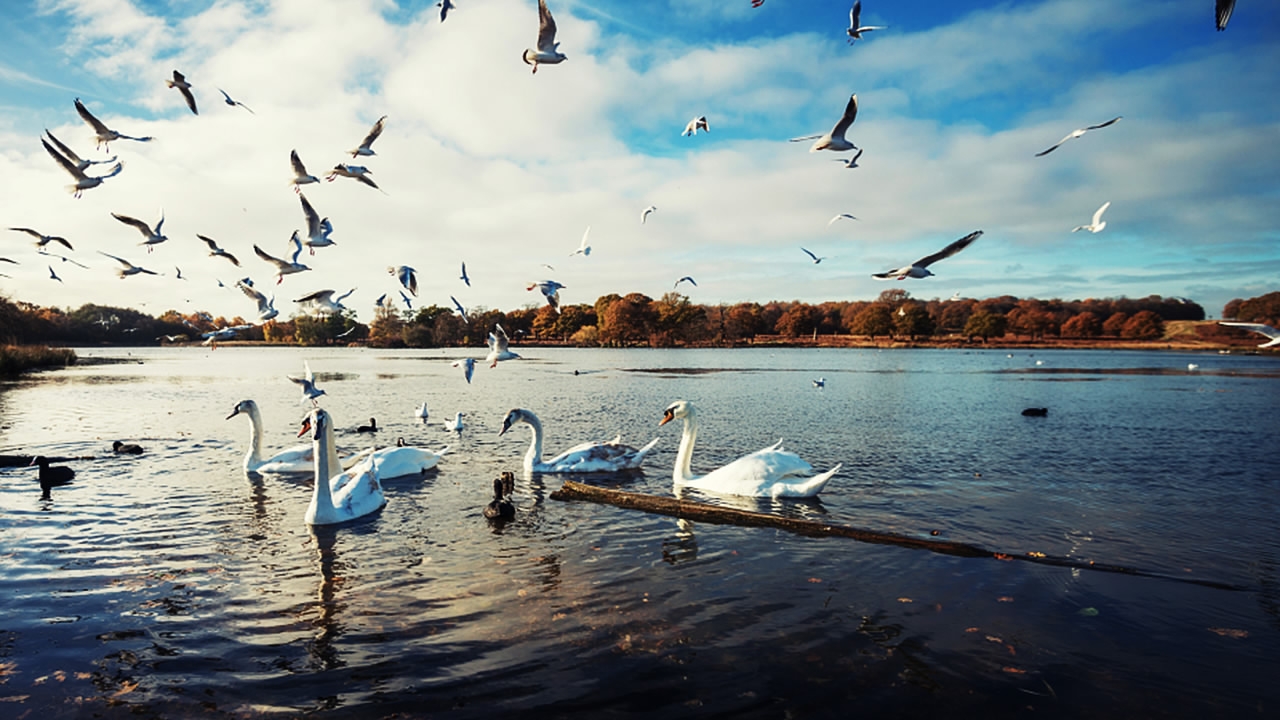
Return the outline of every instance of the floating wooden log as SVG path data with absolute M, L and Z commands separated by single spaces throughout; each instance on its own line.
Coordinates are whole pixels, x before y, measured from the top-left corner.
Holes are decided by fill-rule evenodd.
M 869 543 L 891 545 L 968 558 L 986 557 L 1004 561 L 1019 560 L 1042 564 L 1172 580 L 1221 589 L 1241 591 L 1251 589 L 1244 586 L 1203 579 L 1162 574 L 1129 567 L 1048 555 L 1037 552 L 1022 554 L 996 552 L 971 544 L 864 529 L 720 506 L 684 499 L 636 493 L 565 481 L 562 487 L 549 495 L 553 500 L 594 502 L 695 521 L 753 527 L 770 527 L 810 537 L 843 537 Z

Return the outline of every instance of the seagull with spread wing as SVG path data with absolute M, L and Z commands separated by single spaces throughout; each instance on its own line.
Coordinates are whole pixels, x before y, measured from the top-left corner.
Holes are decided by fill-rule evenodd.
M 340 176 L 354 179 L 366 185 L 375 189 L 382 190 L 368 175 L 372 173 L 368 168 L 364 166 L 344 164 L 337 164 L 325 179 L 331 182 Z
M 691 136 L 696 135 L 698 130 L 709 133 L 709 124 L 706 116 L 699 116 L 690 120 L 682 134 L 684 136 Z
M 1081 137 L 1089 131 L 1107 127 L 1115 123 L 1123 117 L 1119 116 L 1105 122 L 1074 130 L 1054 145 L 1042 151 L 1035 154 L 1036 157 L 1041 157 L 1052 152 L 1069 140 Z
M 644 209 L 641 214 L 640 219 L 643 226 L 646 222 L 648 215 L 657 210 L 656 206 L 651 205 Z
M 152 252 L 154 246 L 167 240 L 167 236 L 162 234 L 162 227 L 165 221 L 163 210 L 161 216 L 154 229 L 144 221 L 112 212 L 112 217 L 123 223 L 131 226 L 138 230 L 143 236 L 144 240 L 140 245 L 146 246 L 148 253 Z
M 57 147 L 58 151 L 80 171 L 86 170 L 89 166 L 97 164 L 110 164 L 117 161 L 117 156 L 113 156 L 105 160 L 88 160 L 82 158 L 45 128 L 45 132 L 51 142 Z
M 587 226 L 580 242 L 580 246 L 574 252 L 570 253 L 570 257 L 579 254 L 586 256 L 589 256 L 592 248 L 587 243 L 590 230 L 590 226 Z
M 310 270 L 305 264 L 298 263 L 298 259 L 302 251 L 302 244 L 295 230 L 291 237 L 290 241 L 294 248 L 290 259 L 286 260 L 272 256 L 262 250 L 255 244 L 253 248 L 257 256 L 263 260 L 269 262 L 277 268 L 277 285 L 282 282 L 284 275 L 292 274 Z
M 45 235 L 31 228 L 17 227 L 10 227 L 9 230 L 28 234 L 36 239 L 35 245 L 38 249 L 42 249 L 47 245 L 51 243 L 58 243 L 64 246 L 69 250 L 74 250 L 69 241 L 60 236 Z
M 274 307 L 274 296 L 268 297 L 242 280 L 236 282 L 236 287 L 240 289 L 245 295 L 256 303 L 257 309 L 257 318 L 259 323 L 263 323 L 274 318 L 278 315 L 278 311 Z
M 290 182 L 296 192 L 301 192 L 300 186 L 305 184 L 318 183 L 319 179 L 313 175 L 309 174 L 305 166 L 302 162 L 296 150 L 292 150 L 290 157 L 291 165 L 294 175 Z
M 134 265 L 125 259 L 99 251 L 99 253 L 120 263 L 123 266 L 116 271 L 119 278 L 123 279 L 128 276 L 139 274 L 144 274 L 157 275 L 159 274 L 139 266 Z
M 527 286 L 527 291 L 531 291 L 537 287 L 544 296 L 548 303 L 558 314 L 560 311 L 559 306 L 560 300 L 558 294 L 558 290 L 567 287 L 553 280 L 547 280 L 539 282 L 531 283 Z
M 75 98 L 75 105 L 77 112 L 85 122 L 91 126 L 95 132 L 98 147 L 109 146 L 110 142 L 121 139 L 142 142 L 150 142 L 153 138 L 149 136 L 138 137 L 126 135 L 109 128 L 89 111 L 78 98 Z
M 310 254 L 314 256 L 316 248 L 332 246 L 336 244 L 330 237 L 332 230 L 332 225 L 327 217 L 322 219 L 303 193 L 298 192 L 306 224 L 307 239 L 302 243 L 307 246 Z
M 790 138 L 790 142 L 798 142 L 817 138 L 811 147 L 810 152 L 825 150 L 840 152 L 857 149 L 856 145 L 846 139 L 845 134 L 856 118 L 858 108 L 857 97 L 854 93 L 849 99 L 842 117 L 829 132 L 823 135 L 813 135 L 794 138 Z
M 398 280 L 405 289 L 409 290 L 410 294 L 416 297 L 418 285 L 416 273 L 415 269 L 408 266 L 403 265 L 399 266 L 387 266 L 387 272 Z
M 180 92 L 189 108 L 194 114 L 198 115 L 197 104 L 191 89 L 191 84 L 186 81 L 185 77 L 182 73 L 175 69 L 172 74 L 172 79 L 166 79 L 166 84 L 168 88 L 177 88 Z
M 364 138 L 358 147 L 349 151 L 352 157 L 363 156 L 372 156 L 376 154 L 372 148 L 372 144 L 382 134 L 387 116 L 384 115 L 378 119 Z
M 470 325 L 470 319 L 465 309 L 459 301 L 453 296 L 449 296 L 455 308 L 466 324 Z
M 123 169 L 122 163 L 117 162 L 106 175 L 92 176 L 86 175 L 84 171 L 78 167 L 77 163 L 64 156 L 41 137 L 42 145 L 51 156 L 77 181 L 66 188 L 76 198 L 80 198 L 83 191 L 101 185 L 104 180 L 118 175 Z
M 470 288 L 471 282 L 466 270 L 466 266 L 465 262 L 461 262 L 461 272 L 460 279 Z
M 673 285 L 673 289 L 679 286 L 680 282 L 687 282 L 696 287 L 697 285 L 696 281 L 690 276 L 685 276 L 676 281 L 677 282 Z
M 222 248 L 218 246 L 214 240 L 198 233 L 197 237 L 209 247 L 209 256 L 214 257 L 223 257 L 230 261 L 233 265 L 239 267 L 240 263 L 236 257 Z
M 893 279 L 902 280 L 906 278 L 923 278 L 934 275 L 927 267 L 938 261 L 954 255 L 964 249 L 984 233 L 978 230 L 953 242 L 938 252 L 920 259 L 907 266 L 886 272 L 872 274 L 876 279 Z
M 1095 234 L 1101 231 L 1106 227 L 1107 223 L 1101 220 L 1103 214 L 1109 207 L 1111 202 L 1107 201 L 1093 214 L 1091 223 L 1087 225 L 1078 226 L 1071 231 L 1074 232 L 1085 230 Z
M 827 259 L 825 256 L 821 257 L 815 255 L 814 253 L 803 247 L 799 247 L 803 252 L 811 258 L 814 264 L 819 264 L 822 260 Z
M 860 24 L 861 0 L 856 0 L 854 3 L 850 12 L 850 25 L 846 32 L 848 36 L 848 43 L 852 44 L 857 40 L 862 39 L 861 33 L 887 28 L 887 26 L 864 26 Z
M 1267 348 L 1280 346 L 1280 331 L 1266 324 L 1245 322 L 1225 321 L 1218 321 L 1220 325 L 1237 327 L 1261 334 L 1269 338 L 1269 341 L 1258 346 L 1260 348 Z
M 568 57 L 558 51 L 559 42 L 555 42 L 556 24 L 544 0 L 539 0 L 539 29 L 537 38 L 536 49 L 526 49 L 522 56 L 525 63 L 533 66 L 532 72 L 536 73 L 539 64 L 557 64 L 563 62 Z
M 252 114 L 256 114 L 246 105 L 234 99 L 225 91 L 218 87 L 219 92 L 223 95 L 224 103 L 232 107 L 239 106 Z

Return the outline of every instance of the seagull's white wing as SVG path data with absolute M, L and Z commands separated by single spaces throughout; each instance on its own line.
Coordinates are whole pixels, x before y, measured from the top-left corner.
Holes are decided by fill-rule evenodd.
M 1100 223 L 1102 215 L 1110 206 L 1111 202 L 1107 201 L 1093 214 L 1092 221 L 1092 225 L 1096 226 Z

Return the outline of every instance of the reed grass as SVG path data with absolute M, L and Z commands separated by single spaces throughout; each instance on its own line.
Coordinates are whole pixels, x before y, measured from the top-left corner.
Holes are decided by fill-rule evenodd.
M 65 348 L 53 348 L 45 346 L 0 345 L 0 376 L 14 376 L 31 370 L 52 367 L 61 367 L 73 364 L 78 360 L 75 351 Z

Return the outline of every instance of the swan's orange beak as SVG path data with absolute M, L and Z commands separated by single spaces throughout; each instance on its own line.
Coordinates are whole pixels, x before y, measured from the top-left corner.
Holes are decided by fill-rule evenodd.
M 664 425 L 674 419 L 673 411 L 670 409 L 665 410 L 662 418 L 658 424 L 658 426 Z
M 299 430 L 296 437 L 301 437 L 306 433 L 310 432 L 312 426 L 311 421 L 311 416 L 307 415 L 303 420 Z

